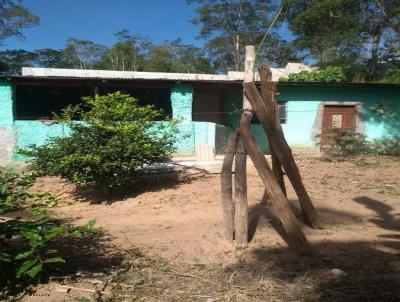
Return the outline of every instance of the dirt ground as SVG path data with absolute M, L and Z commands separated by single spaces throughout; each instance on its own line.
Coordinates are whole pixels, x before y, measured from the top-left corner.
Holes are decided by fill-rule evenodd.
M 285 235 L 275 216 L 271 202 L 262 201 L 263 186 L 254 166 L 248 165 L 249 233 L 251 240 L 247 249 L 235 249 L 233 245 L 222 240 L 220 196 L 220 175 L 216 173 L 206 174 L 198 173 L 191 181 L 166 183 L 149 180 L 146 186 L 124 198 L 111 200 L 100 200 L 88 197 L 81 201 L 74 192 L 74 187 L 54 178 L 41 178 L 35 188 L 36 192 L 50 191 L 65 201 L 53 210 L 58 217 L 79 225 L 95 219 L 102 232 L 89 238 L 63 240 L 66 264 L 57 269 L 57 277 L 44 280 L 29 294 L 24 296 L 24 301 L 177 301 L 400 301 L 400 161 L 388 158 L 361 158 L 340 162 L 325 161 L 318 157 L 307 155 L 297 155 L 296 159 L 307 189 L 324 222 L 324 228 L 316 230 L 301 224 L 314 252 L 312 256 L 299 256 L 285 243 Z M 288 197 L 297 216 L 301 219 L 298 203 L 289 182 L 285 179 L 288 190 Z

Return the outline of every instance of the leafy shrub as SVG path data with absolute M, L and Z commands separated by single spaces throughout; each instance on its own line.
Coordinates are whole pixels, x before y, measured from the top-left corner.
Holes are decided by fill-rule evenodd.
M 347 130 L 343 129 L 336 128 L 332 128 L 328 134 L 327 133 L 328 138 L 326 142 L 327 145 L 324 147 L 324 151 L 327 156 L 332 157 L 347 157 L 357 155 L 365 154 L 368 150 L 368 144 L 365 139 L 364 135 L 357 133 L 352 133 Z
M 367 141 L 364 135 L 357 133 L 350 133 L 346 130 L 333 128 L 328 134 L 328 139 L 324 148 L 324 153 L 329 157 L 348 157 L 360 155 L 390 156 L 400 157 L 400 137 L 385 138 L 372 141 Z
M 49 139 L 45 145 L 39 146 L 31 146 L 31 150 L 25 150 L 21 153 L 34 158 L 30 168 L 39 175 L 58 175 L 78 185 L 94 185 L 108 193 L 116 188 L 128 185 L 138 177 L 141 169 L 148 165 L 161 162 L 165 162 L 174 150 L 176 123 L 171 120 L 165 120 L 161 122 L 154 121 L 161 116 L 161 112 L 156 110 L 151 106 L 139 106 L 136 99 L 117 92 L 112 94 L 92 98 L 88 97 L 83 98 L 84 105 L 65 108 L 59 120 L 65 123 L 71 128 L 71 134 L 66 137 L 56 137 Z M 81 121 L 73 121 L 77 119 Z
M 382 80 L 378 81 L 381 83 L 394 84 L 400 84 L 400 68 L 392 68 L 388 70 Z
M 374 140 L 373 142 L 369 143 L 368 149 L 370 154 L 388 156 L 400 157 L 400 137 L 394 137 L 392 138 L 386 138 L 378 140 Z
M 346 81 L 345 73 L 341 67 L 334 67 L 330 66 L 323 69 L 312 71 L 302 71 L 299 73 L 295 73 L 289 74 L 288 78 L 280 78 L 279 81 L 282 82 L 315 82 L 319 83 L 332 82 L 342 82 Z
M 7 290 L 15 285 L 15 278 L 29 277 L 34 278 L 42 271 L 45 266 L 64 261 L 58 254 L 57 250 L 49 248 L 49 244 L 57 238 L 66 234 L 71 234 L 75 236 L 79 236 L 85 233 L 91 232 L 95 221 L 91 221 L 85 226 L 81 228 L 76 228 L 51 218 L 46 210 L 47 201 L 49 200 L 49 194 L 31 194 L 26 192 L 33 184 L 35 179 L 31 176 L 23 176 L 9 170 L 0 167 L 0 273 L 0 287 Z

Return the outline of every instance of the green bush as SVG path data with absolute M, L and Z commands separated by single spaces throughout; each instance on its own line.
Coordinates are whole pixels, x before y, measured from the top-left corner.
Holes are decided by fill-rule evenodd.
M 392 138 L 386 138 L 378 140 L 374 140 L 373 142 L 369 143 L 369 154 L 388 156 L 400 157 L 400 137 L 394 137 Z
M 400 68 L 390 68 L 385 74 L 382 80 L 378 81 L 381 83 L 394 84 L 400 84 Z
M 372 141 L 367 141 L 364 135 L 357 133 L 351 133 L 348 131 L 341 129 L 337 129 L 333 128 L 328 134 L 328 138 L 324 147 L 324 153 L 329 157 L 348 157 L 360 155 L 390 156 L 396 157 L 400 157 L 400 137 L 385 138 Z
M 368 152 L 369 147 L 364 135 L 357 133 L 352 133 L 347 130 L 335 128 L 332 128 L 327 135 L 328 137 L 326 142 L 327 146 L 324 146 L 324 151 L 327 156 L 332 157 L 347 157 L 364 154 Z
M 71 134 L 66 137 L 56 137 L 49 139 L 45 145 L 39 146 L 33 146 L 28 150 L 22 150 L 22 154 L 32 157 L 31 170 L 40 175 L 58 175 L 78 185 L 93 185 L 108 193 L 112 192 L 115 188 L 127 186 L 140 175 L 140 170 L 148 165 L 167 161 L 170 154 L 175 151 L 174 144 L 176 140 L 174 135 L 177 131 L 176 122 L 166 119 L 156 123 L 156 119 L 161 117 L 161 112 L 156 110 L 151 106 L 139 106 L 136 99 L 118 92 L 112 94 L 92 98 L 88 97 L 83 98 L 83 105 L 65 108 L 60 118 L 60 122 L 66 123 L 71 129 Z
M 25 277 L 31 278 L 35 278 L 46 266 L 65 261 L 58 254 L 57 250 L 49 247 L 50 243 L 59 237 L 68 234 L 79 236 L 85 233 L 91 232 L 95 221 L 92 221 L 87 225 L 81 228 L 76 228 L 51 218 L 46 210 L 47 205 L 55 199 L 48 194 L 31 194 L 26 191 L 33 185 L 35 179 L 31 176 L 22 176 L 12 171 L 0 167 L 0 271 L 0 300 L 1 294 L 14 287 L 18 279 Z
M 314 82 L 318 83 L 335 82 L 342 82 L 346 81 L 345 73 L 341 67 L 336 67 L 330 66 L 323 69 L 312 71 L 302 71 L 299 73 L 295 73 L 289 74 L 288 78 L 280 78 L 279 81 L 282 82 Z

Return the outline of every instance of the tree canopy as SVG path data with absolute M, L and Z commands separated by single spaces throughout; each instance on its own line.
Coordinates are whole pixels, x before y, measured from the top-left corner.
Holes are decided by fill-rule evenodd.
M 233 70 L 242 70 L 243 64 L 245 45 L 258 45 L 262 39 L 278 9 L 279 5 L 270 0 L 187 0 L 188 3 L 195 3 L 198 5 L 196 9 L 198 17 L 192 20 L 193 23 L 201 26 L 199 34 L 199 38 L 206 39 L 205 47 L 214 65 L 216 70 L 222 71 Z M 281 38 L 274 29 L 270 34 L 267 41 L 260 50 L 259 57 L 272 65 L 285 65 L 290 59 L 297 60 L 294 49 L 289 42 Z
M 381 0 L 367 0 L 363 1 L 355 0 L 285 0 L 285 5 L 289 5 L 289 25 L 291 30 L 296 36 L 294 41 L 295 45 L 308 52 L 310 57 L 316 59 L 319 65 L 335 65 L 353 69 L 355 76 L 362 80 L 376 80 L 389 63 L 399 62 L 400 5 L 400 0 L 385 1 Z
M 0 0 L 0 46 L 4 40 L 11 37 L 23 38 L 22 29 L 34 26 L 39 24 L 39 18 L 31 13 L 28 9 L 20 5 L 19 4 L 20 0 Z

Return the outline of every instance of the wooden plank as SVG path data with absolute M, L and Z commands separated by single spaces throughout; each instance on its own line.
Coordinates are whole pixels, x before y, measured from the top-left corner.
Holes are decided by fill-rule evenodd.
M 236 152 L 235 163 L 235 217 L 234 221 L 235 229 L 235 243 L 237 246 L 246 247 L 248 243 L 248 212 L 247 189 L 247 184 L 246 167 L 247 157 L 244 146 L 243 141 L 239 135 L 239 139 Z M 246 46 L 244 70 L 244 82 L 254 80 L 255 46 Z M 240 126 L 250 130 L 252 114 L 252 108 L 250 103 L 245 94 L 243 92 L 243 112 L 240 119 Z
M 239 130 L 241 138 L 243 138 L 246 150 L 249 154 L 262 180 L 267 192 L 270 197 L 279 218 L 288 236 L 289 242 L 297 251 L 306 253 L 310 252 L 310 248 L 307 239 L 302 231 L 299 223 L 292 211 L 287 200 L 282 191 L 279 185 L 274 178 L 273 172 L 269 166 L 267 161 L 253 136 L 251 135 L 249 130 L 245 128 L 240 128 Z
M 262 99 L 258 90 L 254 83 L 254 82 L 243 83 L 245 92 L 254 109 L 259 120 L 265 131 L 269 136 L 280 162 L 282 165 L 299 199 L 303 214 L 312 226 L 317 228 L 322 226 L 317 212 L 302 182 L 300 173 L 293 157 L 291 150 L 284 137 L 281 127 L 274 131 L 275 127 L 274 121 L 270 117 L 267 112 L 268 110 Z
M 261 94 L 262 98 L 268 109 L 271 118 L 277 126 L 280 125 L 280 122 L 278 114 L 278 105 L 277 101 L 275 97 L 275 88 L 271 80 L 272 78 L 272 73 L 266 64 L 262 64 L 259 69 L 260 80 L 261 86 Z M 271 151 L 272 169 L 277 181 L 281 188 L 285 196 L 287 196 L 284 180 L 284 175 L 281 164 L 277 156 L 268 134 L 267 132 L 269 147 L 270 153 Z
M 230 241 L 234 240 L 234 215 L 235 209 L 233 201 L 232 190 L 232 169 L 235 152 L 237 145 L 238 136 L 238 132 L 236 131 L 230 135 L 228 141 L 222 166 L 221 175 L 221 202 L 223 213 L 223 235 L 225 240 Z

